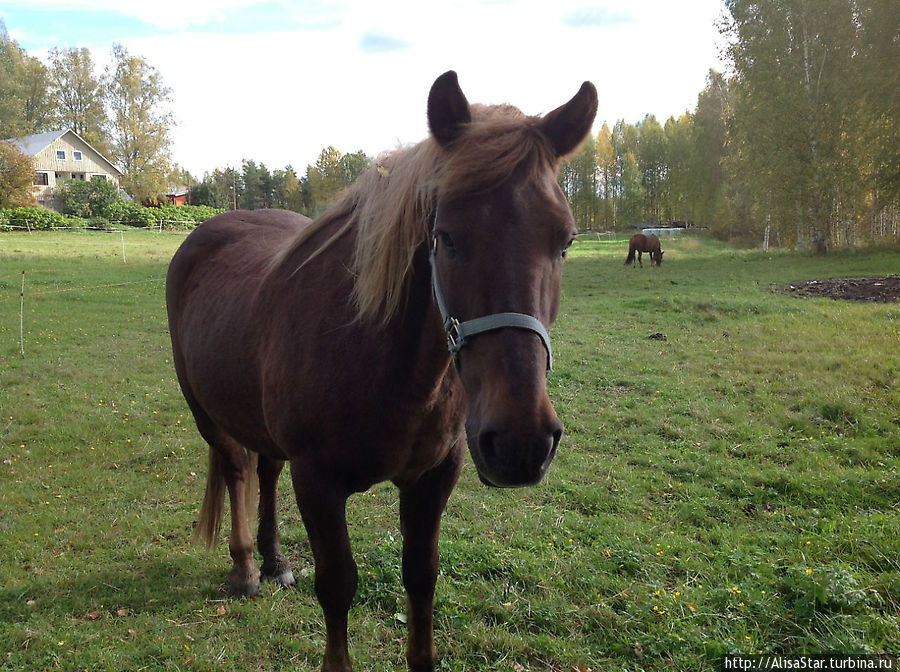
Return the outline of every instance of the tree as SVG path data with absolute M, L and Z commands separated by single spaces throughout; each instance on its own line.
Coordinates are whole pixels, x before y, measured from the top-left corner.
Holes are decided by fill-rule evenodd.
M 106 216 L 110 206 L 120 199 L 118 187 L 113 182 L 99 178 L 89 180 L 66 180 L 57 188 L 56 195 L 64 214 L 85 218 Z
M 272 177 L 265 165 L 261 163 L 257 165 L 254 160 L 243 160 L 242 165 L 243 192 L 240 201 L 240 207 L 251 210 L 273 207 L 274 194 Z
M 292 168 L 288 167 L 285 174 L 283 197 L 283 207 L 296 212 L 301 212 L 304 207 L 304 202 L 301 184 Z
M 21 137 L 45 130 L 48 118 L 47 85 L 47 71 L 45 66 L 37 59 L 30 56 L 20 48 L 16 42 L 9 37 L 4 23 L 0 20 L 0 139 Z
M 875 239 L 887 233 L 885 223 L 888 217 L 896 222 L 900 207 L 900 86 L 900 51 L 897 47 L 897 36 L 900 32 L 900 14 L 893 0 L 860 0 L 857 2 L 861 39 L 859 54 L 860 66 L 857 71 L 858 82 L 862 89 L 861 100 L 863 111 L 861 138 L 864 148 L 860 155 L 861 170 L 871 202 L 869 219 L 871 237 Z
M 643 210 L 643 220 L 657 225 L 661 223 L 661 208 L 664 194 L 666 190 L 667 166 L 667 155 L 666 136 L 662 127 L 653 115 L 646 115 L 637 127 L 637 147 L 636 158 L 643 177 L 643 182 L 646 198 Z
M 94 65 L 90 51 L 86 48 L 71 48 L 62 50 L 55 48 L 50 51 L 49 88 L 50 99 L 56 102 L 52 121 L 58 129 L 68 128 L 74 131 L 102 153 L 108 152 L 104 129 L 106 122 L 106 112 L 103 105 L 103 98 L 105 82 L 103 76 L 99 77 L 94 74 Z
M 348 185 L 353 183 L 358 177 L 370 167 L 371 163 L 371 159 L 362 150 L 352 153 L 343 155 L 341 162 L 344 182 Z
M 170 157 L 170 143 L 169 127 L 174 121 L 168 107 L 171 91 L 164 85 L 159 72 L 142 58 L 131 56 L 123 46 L 116 44 L 113 48 L 113 62 L 106 72 L 106 102 L 111 114 L 110 129 L 110 153 L 123 171 L 122 186 L 137 199 L 155 196 L 166 188 L 166 176 L 169 171 Z
M 693 220 L 692 199 L 693 184 L 691 167 L 694 153 L 694 127 L 693 118 L 690 113 L 685 113 L 677 119 L 671 117 L 664 126 L 667 150 L 667 187 L 662 206 L 664 220 L 669 221 L 680 221 L 687 222 Z
M 692 118 L 692 153 L 690 161 L 687 199 L 690 204 L 694 220 L 707 226 L 714 226 L 721 222 L 716 215 L 722 212 L 723 201 L 727 196 L 727 184 L 730 178 L 726 173 L 726 163 L 729 157 L 727 142 L 727 125 L 732 116 L 728 81 L 721 74 L 711 69 L 708 74 L 706 87 L 698 96 L 696 110 Z
M 620 199 L 618 225 L 628 226 L 643 223 L 643 212 L 647 197 L 643 176 L 634 153 L 628 150 L 622 159 L 622 191 Z
M 311 200 L 310 207 L 310 215 L 318 214 L 328 207 L 335 198 L 340 190 L 346 186 L 345 172 L 341 153 L 331 145 L 321 151 L 315 165 L 307 167 L 307 178 Z
M 597 174 L 599 194 L 601 201 L 599 216 L 599 223 L 603 229 L 610 229 L 615 226 L 616 212 L 616 201 L 618 192 L 617 171 L 617 159 L 612 142 L 611 132 L 605 121 L 597 136 L 596 144 Z
M 34 205 L 35 201 L 31 189 L 34 178 L 34 169 L 32 159 L 21 151 L 11 143 L 0 141 L 0 208 Z
M 201 183 L 192 188 L 190 196 L 191 205 L 206 205 L 217 208 L 236 209 L 238 202 L 242 199 L 243 185 L 243 179 L 236 169 L 230 167 L 223 170 L 218 168 L 211 173 L 206 173 Z
M 794 222 L 797 244 L 807 235 L 822 249 L 832 239 L 834 214 L 854 199 L 850 183 L 856 181 L 851 166 L 858 150 L 855 100 L 860 97 L 852 66 L 857 31 L 852 0 L 728 0 L 727 7 L 731 15 L 732 57 L 734 62 L 736 97 L 734 113 L 734 138 L 741 161 L 733 163 L 753 188 L 757 218 L 769 219 L 781 235 L 788 236 Z
M 597 175 L 597 148 L 595 139 L 591 136 L 586 139 L 578 153 L 572 157 L 562 165 L 559 176 L 559 182 L 569 201 L 576 224 L 579 229 L 592 229 L 596 226 L 600 208 L 599 203 Z

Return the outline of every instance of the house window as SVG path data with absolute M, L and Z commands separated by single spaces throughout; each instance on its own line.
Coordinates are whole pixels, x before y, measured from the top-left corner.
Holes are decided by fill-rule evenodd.
M 34 178 L 33 185 L 38 186 L 49 186 L 49 174 L 45 172 L 36 172 Z
M 66 154 L 65 150 L 57 150 L 56 153 L 56 158 L 59 160 L 65 160 L 66 158 Z
M 107 181 L 108 179 L 106 175 L 102 174 L 95 174 L 91 176 L 91 180 L 94 181 Z
M 73 159 L 76 161 L 83 161 L 82 152 L 80 151 L 73 150 Z

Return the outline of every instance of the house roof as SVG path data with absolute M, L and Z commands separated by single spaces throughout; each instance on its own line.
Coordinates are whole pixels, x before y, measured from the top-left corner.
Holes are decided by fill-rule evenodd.
M 35 156 L 51 144 L 65 135 L 70 133 L 77 138 L 88 147 L 113 169 L 113 170 L 120 175 L 124 174 L 120 170 L 101 153 L 92 146 L 79 135 L 71 129 L 64 129 L 26 136 L 20 139 L 15 138 L 6 140 L 15 146 L 28 156 Z
M 66 133 L 66 129 L 62 130 L 53 131 L 32 135 L 26 136 L 20 139 L 11 139 L 5 140 L 15 146 L 24 153 L 30 156 L 34 156 Z

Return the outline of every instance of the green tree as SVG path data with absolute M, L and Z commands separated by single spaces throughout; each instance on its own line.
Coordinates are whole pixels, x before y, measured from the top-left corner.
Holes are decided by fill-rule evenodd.
M 896 39 L 900 32 L 900 15 L 894 0 L 859 0 L 856 4 L 860 30 L 859 66 L 855 73 L 861 92 L 862 116 L 860 122 L 863 148 L 859 156 L 860 167 L 871 204 L 869 218 L 871 239 L 877 239 L 889 232 L 885 224 L 890 218 L 895 223 L 900 213 L 900 92 L 900 52 Z
M 569 201 L 577 227 L 582 230 L 593 229 L 597 224 L 600 207 L 598 192 L 598 181 L 596 140 L 591 136 L 584 143 L 578 153 L 568 159 L 561 167 L 559 178 L 560 184 Z
M 46 130 L 49 114 L 49 108 L 47 98 L 47 69 L 39 60 L 28 55 L 8 34 L 4 23 L 0 19 L 0 139 L 17 138 Z
M 296 212 L 301 212 L 304 208 L 304 200 L 300 181 L 294 171 L 291 169 L 286 171 L 284 184 L 283 201 L 283 207 Z
M 155 196 L 166 189 L 166 176 L 169 171 L 171 142 L 169 131 L 174 119 L 168 108 L 171 92 L 163 83 L 160 73 L 143 58 L 131 56 L 123 46 L 116 44 L 113 48 L 113 62 L 106 72 L 106 102 L 111 112 L 110 131 L 110 153 L 124 173 L 121 183 L 126 190 L 138 199 Z
M 240 204 L 242 208 L 252 210 L 272 207 L 273 196 L 273 182 L 272 177 L 265 165 L 261 163 L 257 164 L 252 160 L 243 160 L 242 165 L 242 171 L 243 191 L 241 195 Z
M 605 230 L 611 229 L 615 226 L 616 210 L 616 202 L 618 190 L 617 173 L 617 160 L 612 141 L 611 132 L 605 121 L 597 135 L 596 144 L 597 174 L 599 195 L 601 200 L 600 210 L 598 216 L 598 225 Z
M 106 112 L 103 105 L 104 83 L 103 77 L 97 77 L 90 51 L 86 48 L 76 48 L 62 49 L 56 48 L 50 51 L 49 86 L 50 99 L 56 102 L 52 121 L 58 129 L 69 128 L 78 134 L 102 153 L 107 153 L 109 148 L 105 138 Z
M 665 132 L 654 115 L 646 115 L 642 121 L 637 125 L 637 148 L 636 157 L 642 176 L 645 193 L 645 202 L 643 210 L 643 221 L 659 225 L 661 221 L 661 209 L 666 188 L 667 166 L 667 149 Z
M 667 221 L 680 221 L 687 222 L 693 220 L 692 201 L 692 161 L 694 154 L 694 127 L 693 116 L 688 112 L 676 119 L 672 116 L 664 126 L 667 150 L 666 170 L 667 174 L 667 186 L 662 205 L 663 218 Z
M 34 205 L 35 201 L 31 189 L 34 177 L 34 169 L 31 157 L 27 156 L 11 143 L 0 141 L 0 208 L 27 206 Z
M 689 168 L 690 176 L 687 181 L 687 197 L 694 221 L 710 227 L 722 224 L 720 217 L 723 212 L 724 201 L 728 196 L 727 186 L 729 179 L 725 167 L 729 156 L 727 129 L 732 115 L 728 82 L 721 73 L 709 70 L 706 87 L 698 96 L 697 106 L 692 118 L 692 134 L 693 146 Z
M 344 182 L 348 185 L 353 183 L 358 177 L 370 167 L 371 163 L 371 159 L 361 150 L 353 153 L 342 155 L 341 162 Z
M 729 0 L 726 4 L 731 15 L 731 54 L 735 68 L 734 153 L 741 158 L 731 163 L 753 189 L 756 218 L 770 222 L 780 236 L 788 237 L 793 229 L 798 245 L 807 237 L 823 249 L 841 229 L 834 225 L 855 201 L 859 144 L 857 136 L 860 125 L 856 101 L 862 97 L 853 65 L 854 54 L 858 52 L 856 10 L 852 0 Z
M 622 170 L 621 193 L 619 201 L 619 212 L 617 224 L 621 226 L 631 226 L 644 223 L 643 217 L 647 196 L 644 180 L 644 176 L 632 151 L 627 151 L 622 159 Z
M 100 178 L 89 180 L 66 180 L 56 189 L 56 195 L 64 214 L 85 218 L 94 217 L 106 217 L 110 210 L 111 206 L 120 200 L 118 188 L 113 182 Z
M 310 214 L 318 214 L 326 209 L 334 200 L 337 195 L 347 184 L 341 153 L 331 145 L 322 150 L 314 166 L 308 166 L 306 175 L 310 194 Z
M 223 170 L 218 168 L 211 173 L 205 173 L 202 181 L 192 187 L 189 198 L 192 205 L 205 205 L 216 208 L 235 209 L 238 202 L 242 200 L 243 184 L 243 178 L 235 169 L 230 167 Z

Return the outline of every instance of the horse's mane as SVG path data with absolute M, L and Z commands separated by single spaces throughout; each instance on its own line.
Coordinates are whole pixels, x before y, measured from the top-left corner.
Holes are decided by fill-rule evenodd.
M 306 259 L 313 259 L 350 230 L 355 231 L 355 250 L 351 268 L 355 275 L 354 298 L 359 318 L 386 321 L 400 309 L 415 251 L 428 237 L 427 223 L 439 199 L 486 192 L 500 185 L 515 172 L 522 169 L 534 172 L 556 163 L 556 155 L 536 124 L 539 118 L 527 116 L 514 107 L 472 105 L 472 120 L 449 149 L 442 148 L 434 138 L 384 154 L 358 179 L 345 195 L 292 242 L 284 256 L 296 249 L 316 231 L 337 226 L 336 231 Z

